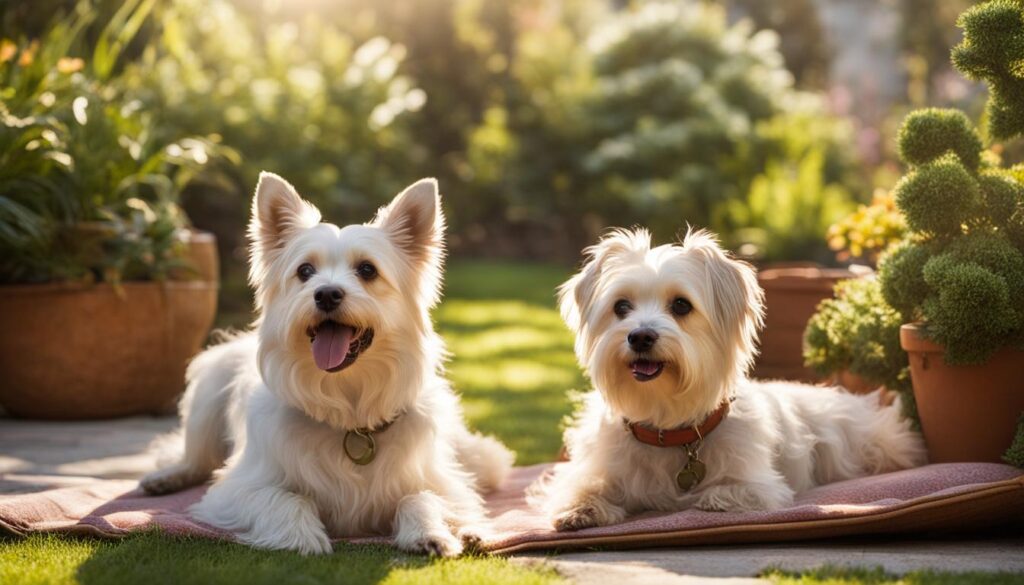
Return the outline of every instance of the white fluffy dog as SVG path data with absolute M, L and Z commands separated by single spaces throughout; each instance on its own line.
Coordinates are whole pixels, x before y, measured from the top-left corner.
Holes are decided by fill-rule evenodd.
M 199 520 L 235 532 L 241 540 L 258 547 L 313 553 L 331 552 L 331 537 L 390 532 L 401 549 L 450 557 L 478 539 L 486 520 L 479 492 L 500 484 L 514 457 L 499 441 L 468 432 L 456 397 L 441 374 L 445 350 L 431 323 L 428 310 L 437 303 L 442 269 L 444 224 L 436 180 L 421 180 L 403 191 L 368 224 L 340 227 L 320 222 L 320 213 L 279 176 L 263 172 L 256 193 L 249 233 L 252 244 L 250 278 L 261 314 L 252 332 L 211 348 L 196 357 L 188 371 L 188 388 L 181 405 L 185 440 L 181 461 L 144 478 L 141 485 L 150 493 L 163 493 L 202 483 L 227 461 L 226 468 L 191 513 Z
M 857 396 L 842 391 L 787 382 L 756 382 L 745 376 L 756 353 L 756 335 L 762 323 L 763 295 L 751 266 L 727 256 L 708 232 L 689 232 L 682 243 L 653 247 L 647 230 L 615 231 L 587 250 L 584 268 L 560 288 L 561 314 L 576 334 L 576 355 L 595 386 L 565 436 L 570 461 L 535 486 L 533 498 L 549 514 L 556 529 L 566 531 L 621 522 L 627 515 L 650 510 L 675 511 L 694 506 L 703 510 L 743 511 L 779 509 L 791 504 L 796 493 L 819 484 L 923 464 L 926 459 L 922 441 L 894 407 L 880 408 L 877 395 Z

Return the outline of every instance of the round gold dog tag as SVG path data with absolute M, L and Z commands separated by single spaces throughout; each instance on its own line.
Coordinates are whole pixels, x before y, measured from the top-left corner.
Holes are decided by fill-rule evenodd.
M 346 433 L 343 443 L 344 450 L 349 459 L 358 465 L 366 465 L 373 461 L 375 457 L 375 441 L 371 434 L 364 433 L 357 430 L 353 430 Z
M 694 458 L 690 458 L 683 468 L 677 473 L 676 480 L 678 487 L 684 492 L 689 491 L 698 485 L 705 478 L 706 472 L 706 466 L 701 460 Z

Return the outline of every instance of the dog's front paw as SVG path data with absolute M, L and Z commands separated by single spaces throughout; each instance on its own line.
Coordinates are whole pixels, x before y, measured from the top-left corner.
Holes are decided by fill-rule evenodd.
M 559 532 L 575 531 L 600 525 L 597 509 L 588 505 L 584 505 L 564 512 L 556 516 L 553 521 L 554 528 Z
M 310 526 L 298 526 L 286 530 L 279 527 L 273 534 L 257 535 L 251 532 L 246 534 L 240 535 L 240 539 L 258 548 L 277 550 L 291 550 L 306 555 L 328 554 L 334 551 L 329 537 L 322 528 Z
M 434 557 L 450 558 L 459 556 L 463 551 L 463 544 L 449 532 L 445 531 L 443 532 L 431 533 L 425 534 L 412 542 L 410 546 L 402 547 L 409 552 L 424 554 Z
M 473 554 L 482 552 L 482 545 L 484 538 L 481 532 L 471 528 L 464 528 L 459 531 L 458 536 L 463 548 L 463 552 Z
M 147 493 L 151 495 L 161 495 L 176 492 L 191 486 L 200 484 L 202 480 L 196 477 L 196 472 L 181 464 L 177 464 L 149 473 L 140 480 L 140 487 Z

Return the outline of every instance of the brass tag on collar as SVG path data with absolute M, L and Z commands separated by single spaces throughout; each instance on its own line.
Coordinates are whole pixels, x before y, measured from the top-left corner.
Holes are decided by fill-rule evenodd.
M 706 467 L 704 463 L 693 455 L 691 455 L 685 465 L 676 475 L 676 481 L 677 485 L 682 491 L 687 492 L 691 490 L 704 480 L 706 473 Z
M 706 467 L 704 462 L 699 459 L 699 451 L 703 443 L 703 439 L 698 432 L 699 440 L 685 446 L 687 456 L 687 460 L 683 467 L 676 475 L 676 481 L 677 485 L 682 491 L 687 492 L 694 488 L 703 481 L 706 475 Z
M 346 456 L 357 465 L 366 465 L 372 462 L 375 458 L 376 450 L 375 441 L 372 434 L 362 432 L 358 430 L 352 430 L 347 432 L 344 438 L 343 445 Z

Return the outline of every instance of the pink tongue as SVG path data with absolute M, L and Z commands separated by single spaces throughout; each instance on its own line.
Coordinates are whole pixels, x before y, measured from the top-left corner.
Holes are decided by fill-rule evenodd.
M 326 321 L 317 328 L 312 345 L 313 356 L 317 367 L 323 370 L 331 370 L 340 366 L 348 353 L 350 345 L 354 332 L 353 328 L 340 325 L 331 321 Z
M 658 369 L 658 363 L 656 362 L 645 360 L 637 360 L 632 365 L 633 371 L 647 376 L 655 374 Z

